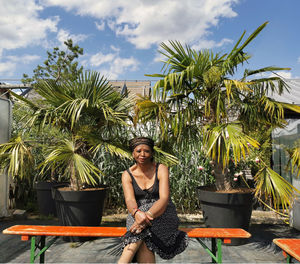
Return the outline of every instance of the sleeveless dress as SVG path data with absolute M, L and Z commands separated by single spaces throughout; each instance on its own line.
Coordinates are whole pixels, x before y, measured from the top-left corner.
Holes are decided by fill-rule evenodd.
M 188 244 L 188 237 L 185 232 L 178 230 L 179 220 L 177 215 L 175 206 L 170 199 L 166 209 L 163 214 L 152 221 L 152 225 L 147 227 L 139 234 L 134 234 L 129 231 L 135 220 L 131 214 L 128 215 L 126 223 L 127 231 L 123 239 L 123 243 L 122 244 L 123 248 L 127 245 L 142 240 L 145 242 L 149 250 L 158 254 L 163 259 L 171 259 L 176 255 L 184 251 Z M 148 211 L 159 198 L 159 183 L 157 175 L 159 164 L 156 165 L 155 181 L 152 187 L 142 190 L 129 170 L 127 170 L 131 178 L 137 203 L 139 209 L 144 212 Z

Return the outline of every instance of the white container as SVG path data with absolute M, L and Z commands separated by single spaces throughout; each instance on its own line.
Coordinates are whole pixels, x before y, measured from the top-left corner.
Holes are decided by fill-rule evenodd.
M 300 230 L 300 197 L 297 197 L 294 201 L 292 209 L 290 213 L 290 226 L 298 230 Z

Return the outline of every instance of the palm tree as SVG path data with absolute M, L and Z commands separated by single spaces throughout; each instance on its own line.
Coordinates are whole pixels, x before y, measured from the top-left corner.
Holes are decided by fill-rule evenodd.
M 259 151 L 260 144 L 252 135 L 261 129 L 266 130 L 277 127 L 284 127 L 285 123 L 284 116 L 284 109 L 290 109 L 300 113 L 300 107 L 275 101 L 270 97 L 274 93 L 280 94 L 289 89 L 283 79 L 276 75 L 269 77 L 274 71 L 287 70 L 290 68 L 266 67 L 255 70 L 245 70 L 241 78 L 236 78 L 238 69 L 252 57 L 244 50 L 268 23 L 266 22 L 256 29 L 247 39 L 242 42 L 245 32 L 241 36 L 230 52 L 223 54 L 213 52 L 209 50 L 196 51 L 188 45 L 183 46 L 179 41 L 169 41 L 169 44 L 162 43 L 160 53 L 165 57 L 162 74 L 153 74 L 148 76 L 159 78 L 153 89 L 153 99 L 145 98 L 136 104 L 136 114 L 140 120 L 145 122 L 154 118 L 161 126 L 161 138 L 165 139 L 173 137 L 177 143 L 186 142 L 190 144 L 197 144 L 203 140 L 203 146 L 208 157 L 212 160 L 215 179 L 216 190 L 228 190 L 232 188 L 232 182 L 229 177 L 228 168 L 231 159 L 236 164 L 244 160 L 254 151 Z M 260 166 L 255 178 L 256 196 L 271 195 L 277 207 L 281 204 L 286 208 L 289 203 L 295 189 L 284 179 L 270 168 L 267 161 L 261 159 Z
M 127 97 L 114 90 L 106 78 L 95 72 L 86 72 L 79 75 L 77 79 L 66 79 L 58 83 L 54 79 L 38 80 L 35 86 L 35 92 L 42 98 L 35 103 L 12 92 L 13 96 L 19 100 L 27 110 L 26 123 L 30 128 L 39 127 L 41 133 L 48 128 L 56 128 L 60 134 L 48 142 L 43 142 L 43 146 L 48 144 L 48 153 L 42 163 L 38 165 L 40 172 L 44 173 L 49 170 L 64 175 L 70 180 L 72 190 L 81 190 L 84 184 L 92 185 L 96 184 L 101 172 L 92 162 L 95 153 L 102 147 L 109 152 L 122 157 L 131 157 L 130 153 L 126 147 L 127 139 L 123 133 L 133 102 L 131 96 Z M 0 145 L 0 161 L 3 168 L 7 167 L 10 175 L 15 176 L 20 172 L 22 177 L 29 169 L 25 169 L 27 163 L 31 168 L 35 163 L 31 150 L 42 142 L 27 141 L 19 136 L 7 143 Z

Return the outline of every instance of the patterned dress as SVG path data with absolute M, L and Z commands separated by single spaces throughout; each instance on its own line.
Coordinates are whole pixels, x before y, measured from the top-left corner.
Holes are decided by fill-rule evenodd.
M 147 227 L 139 234 L 134 234 L 129 231 L 135 220 L 130 213 L 128 216 L 126 223 L 127 230 L 123 242 L 123 248 L 127 245 L 142 240 L 145 242 L 149 250 L 158 254 L 162 259 L 171 259 L 176 255 L 184 251 L 188 244 L 188 238 L 185 232 L 178 230 L 179 220 L 177 215 L 175 206 L 170 199 L 166 209 L 163 214 L 152 221 L 152 225 Z M 159 164 L 156 165 L 155 181 L 153 186 L 148 189 L 142 190 L 135 180 L 129 169 L 127 171 L 131 177 L 134 190 L 135 196 L 139 209 L 144 212 L 148 211 L 159 198 L 159 183 L 157 175 Z

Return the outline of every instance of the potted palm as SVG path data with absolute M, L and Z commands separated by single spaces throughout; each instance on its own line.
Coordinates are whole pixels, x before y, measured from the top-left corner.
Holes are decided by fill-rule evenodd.
M 31 189 L 31 185 L 35 189 L 39 212 L 44 215 L 56 215 L 56 211 L 55 204 L 51 195 L 51 188 L 62 181 L 65 181 L 60 173 L 54 170 L 41 172 L 40 168 L 36 165 L 44 160 L 49 145 L 55 144 L 59 139 L 63 139 L 66 135 L 62 130 L 52 126 L 44 126 L 42 130 L 37 126 L 33 125 L 28 126 L 28 105 L 21 100 L 19 101 L 13 98 L 14 102 L 13 113 L 13 129 L 12 127 L 13 137 L 9 143 L 1 145 L 0 150 L 1 154 L 0 169 L 8 168 L 8 172 L 17 184 L 16 188 L 20 189 L 20 182 L 26 182 L 30 184 L 26 187 Z M 79 74 L 83 72 L 83 67 L 79 67 L 76 59 L 83 54 L 83 49 L 77 45 L 73 45 L 73 40 L 69 39 L 64 42 L 66 49 L 62 50 L 56 46 L 52 51 L 47 52 L 48 58 L 45 60 L 43 65 L 38 65 L 33 71 L 33 77 L 24 74 L 22 81 L 25 87 L 30 87 L 21 94 L 37 105 L 43 105 L 44 101 L 33 89 L 39 80 L 44 79 L 51 79 L 58 83 L 65 79 L 73 80 L 78 78 Z
M 247 229 L 251 215 L 252 195 L 272 197 L 273 207 L 279 210 L 279 208 L 288 209 L 294 192 L 294 187 L 270 168 L 268 160 L 264 160 L 260 152 L 260 143 L 252 136 L 260 132 L 272 128 L 285 126 L 284 109 L 300 112 L 300 107 L 275 101 L 270 96 L 274 93 L 280 94 L 285 90 L 289 89 L 283 79 L 276 75 L 266 77 L 271 73 L 282 70 L 288 70 L 288 68 L 266 67 L 255 70 L 246 69 L 239 79 L 235 79 L 238 74 L 238 69 L 252 57 L 244 50 L 255 38 L 267 24 L 267 22 L 258 27 L 244 42 L 245 31 L 230 52 L 224 54 L 216 53 L 210 50 L 196 51 L 187 45 L 183 46 L 179 41 L 170 41 L 169 44 L 162 43 L 160 53 L 165 57 L 163 69 L 163 74 L 147 75 L 161 79 L 154 85 L 152 98 L 145 98 L 136 104 L 136 113 L 139 120 L 146 121 L 154 117 L 161 126 L 161 137 L 169 140 L 173 137 L 175 143 L 196 144 L 203 144 L 202 148 L 210 162 L 214 179 L 214 186 L 199 188 L 199 195 L 206 224 L 214 227 L 235 224 L 237 219 L 243 219 L 242 227 Z M 239 189 L 235 190 L 229 167 L 233 165 L 233 169 L 253 155 L 257 155 L 257 171 L 254 177 L 255 184 L 254 188 L 247 191 Z M 230 220 L 224 218 L 226 214 L 235 218 Z M 243 209 L 247 205 L 249 209 Z M 232 212 L 234 208 L 238 209 Z
M 44 160 L 37 166 L 42 174 L 53 171 L 63 176 L 69 180 L 71 186 L 65 187 L 61 190 L 57 188 L 52 192 L 59 208 L 58 215 L 62 225 L 100 225 L 105 194 L 107 188 L 100 185 L 99 180 L 101 172 L 93 163 L 93 158 L 99 149 L 104 149 L 109 152 L 124 157 L 130 157 L 130 153 L 126 149 L 125 140 L 120 132 L 125 125 L 133 99 L 114 90 L 106 79 L 97 72 L 84 72 L 75 80 L 66 80 L 58 82 L 52 79 L 38 80 L 34 87 L 35 91 L 41 98 L 38 104 L 11 92 L 14 97 L 23 102 L 28 114 L 26 118 L 28 127 L 39 127 L 40 131 L 53 127 L 59 131 L 57 139 L 54 134 L 52 140 L 44 143 L 48 150 Z M 7 153 L 2 144 L 2 158 Z M 26 162 L 21 162 L 20 166 L 25 169 Z M 88 213 L 92 215 L 92 218 L 88 217 Z M 98 187 L 96 191 L 92 186 Z M 72 200 L 73 193 L 76 197 Z M 83 206 L 81 208 L 76 202 Z M 87 204 L 92 201 L 92 205 Z

